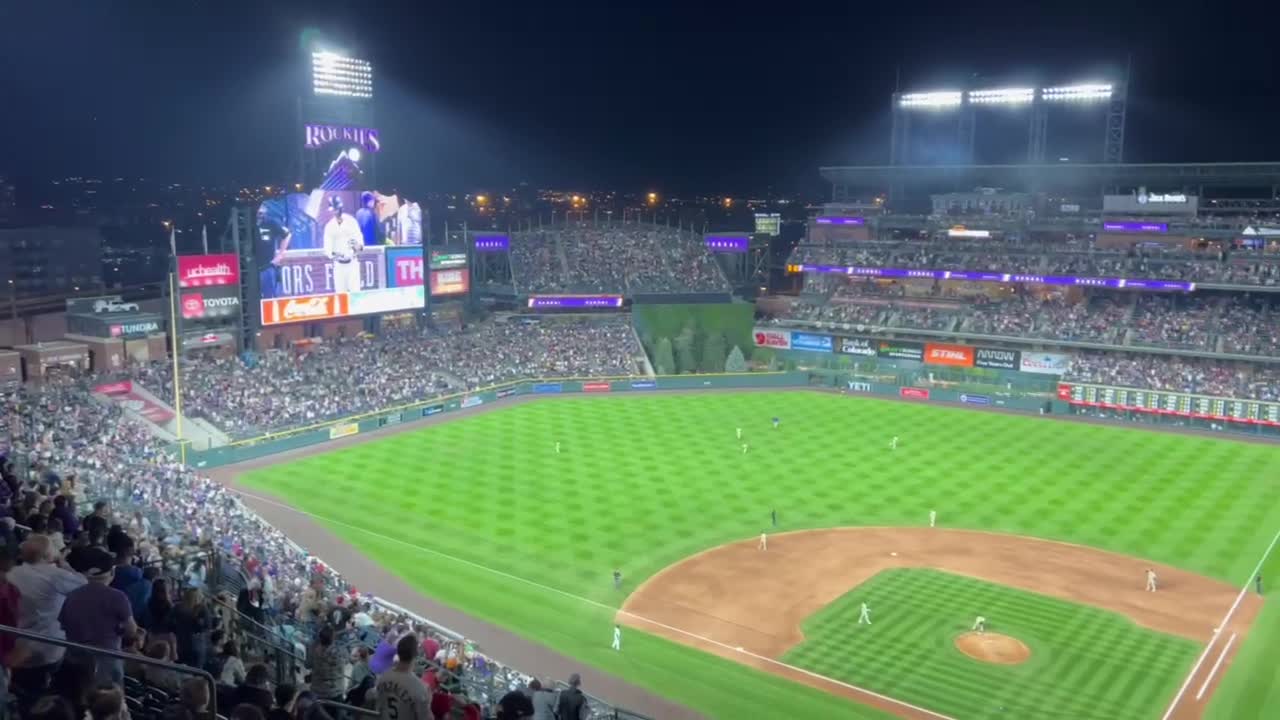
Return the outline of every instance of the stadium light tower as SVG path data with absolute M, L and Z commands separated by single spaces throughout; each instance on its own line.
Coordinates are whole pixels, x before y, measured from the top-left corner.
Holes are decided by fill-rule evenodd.
M 371 64 L 367 61 L 327 51 L 312 51 L 312 86 L 315 96 L 332 96 L 368 100 L 373 98 L 372 69 Z
M 891 104 L 890 165 L 909 164 L 909 146 L 912 116 L 921 113 L 956 113 L 958 120 L 957 127 L 958 141 L 965 163 L 974 163 L 974 143 L 976 124 L 975 109 L 982 106 L 1026 107 L 1029 111 L 1029 124 L 1027 162 L 1037 164 L 1045 162 L 1048 133 L 1048 111 L 1051 106 L 1074 104 L 1107 104 L 1103 156 L 1103 162 L 1122 163 L 1123 155 L 1127 81 L 1118 83 L 1093 82 L 1041 88 L 1027 87 L 1011 87 L 965 90 L 942 90 L 893 94 Z

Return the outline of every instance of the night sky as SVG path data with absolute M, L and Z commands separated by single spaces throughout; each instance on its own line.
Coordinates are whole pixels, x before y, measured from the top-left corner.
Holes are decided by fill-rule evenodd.
M 1073 3 L 1064 11 L 1033 3 L 764 3 L 296 2 L 292 0 L 1 0 L 0 5 L 0 86 L 6 99 L 0 125 L 0 173 L 37 179 L 69 175 L 146 176 L 186 183 L 261 182 L 289 178 L 296 153 L 293 109 L 302 29 L 313 27 L 374 62 L 378 120 L 385 146 L 379 175 L 406 189 L 441 190 L 502 187 L 524 180 L 541 186 L 742 193 L 821 188 L 815 168 L 825 164 L 881 164 L 887 159 L 888 98 L 900 76 L 903 89 L 935 89 L 981 76 L 995 86 L 1025 79 L 1046 84 L 1092 79 L 1110 64 L 1133 63 L 1126 160 L 1150 162 L 1280 160 L 1275 17 L 1222 3 L 1165 2 L 1103 14 L 1103 3 Z

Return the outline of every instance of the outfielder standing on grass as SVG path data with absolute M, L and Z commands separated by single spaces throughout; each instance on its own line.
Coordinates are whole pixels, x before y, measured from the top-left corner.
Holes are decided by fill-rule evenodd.
M 858 622 L 859 625 L 863 624 L 872 625 L 869 613 L 869 606 L 863 601 L 860 606 L 860 614 Z
M 615 627 L 613 632 L 612 649 L 619 652 L 621 648 L 621 634 L 620 625 L 615 624 Z

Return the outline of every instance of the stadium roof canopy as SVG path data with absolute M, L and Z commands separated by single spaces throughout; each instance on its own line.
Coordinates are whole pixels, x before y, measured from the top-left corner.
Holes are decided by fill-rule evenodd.
M 957 185 L 1003 187 L 1029 185 L 1044 188 L 1091 187 L 1135 187 L 1145 185 L 1164 187 L 1199 186 L 1240 187 L 1280 187 L 1280 162 L 1251 162 L 1244 163 L 1086 164 L 1059 163 L 1045 164 L 991 165 L 867 166 L 821 167 L 820 174 L 832 184 L 850 187 L 887 187 L 897 185 L 905 188 L 951 184 Z

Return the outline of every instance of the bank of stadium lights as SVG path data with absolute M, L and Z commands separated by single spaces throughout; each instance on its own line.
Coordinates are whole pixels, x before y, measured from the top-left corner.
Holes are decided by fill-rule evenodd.
M 1098 101 L 1110 99 L 1113 89 L 1110 84 L 1093 83 L 1041 89 L 1041 96 L 1044 101 L 1058 102 L 1069 101 Z
M 1033 102 L 1036 92 L 1034 88 L 1004 88 L 999 89 L 971 91 L 967 92 L 968 102 L 975 104 L 1019 104 Z
M 939 91 L 906 93 L 898 97 L 898 106 L 904 108 L 946 110 L 958 108 L 964 101 L 976 105 L 1006 105 L 1027 104 L 1035 101 L 1038 92 L 1041 100 L 1047 102 L 1086 102 L 1107 100 L 1112 96 L 1113 88 L 1111 84 L 1089 83 L 1083 84 L 1038 89 L 1032 88 L 1002 88 L 966 91 Z
M 373 93 L 371 64 L 367 61 L 342 55 L 328 51 L 312 52 L 313 67 L 313 93 L 318 96 L 332 96 L 362 99 L 371 99 Z
M 963 93 L 959 91 L 935 91 L 931 92 L 925 92 L 907 93 L 900 96 L 899 105 L 903 107 L 938 108 L 947 108 L 956 107 L 961 104 Z

